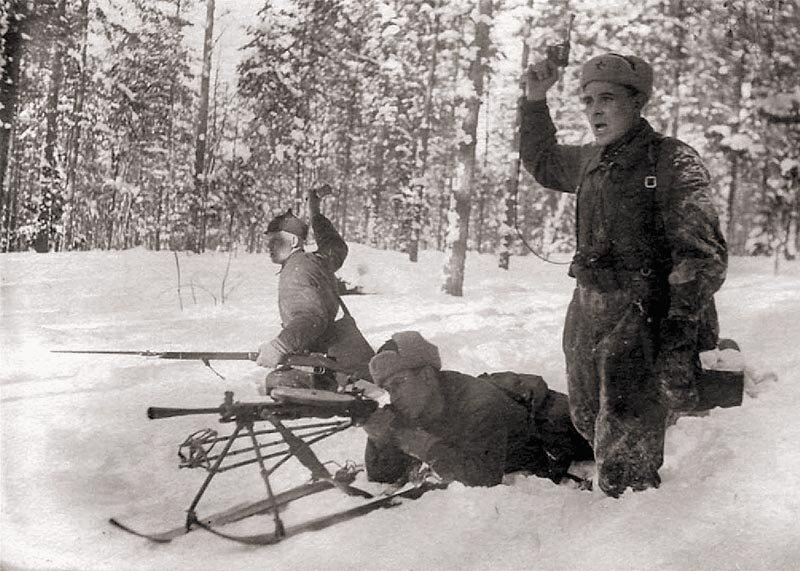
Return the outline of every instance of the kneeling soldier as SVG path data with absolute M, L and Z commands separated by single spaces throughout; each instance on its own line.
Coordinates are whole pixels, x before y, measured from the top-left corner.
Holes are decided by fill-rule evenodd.
M 278 287 L 278 305 L 283 328 L 275 338 L 261 344 L 256 362 L 260 366 L 274 369 L 285 362 L 288 355 L 312 352 L 325 353 L 337 360 L 350 372 L 361 378 L 368 378 L 368 360 L 374 353 L 362 336 L 338 295 L 335 273 L 343 264 L 348 252 L 348 247 L 333 225 L 320 211 L 320 198 L 315 190 L 308 193 L 308 203 L 311 214 L 311 222 L 318 248 L 316 252 L 306 252 L 303 245 L 309 231 L 307 225 L 290 211 L 274 218 L 267 227 L 268 249 L 272 262 L 281 266 Z M 305 381 L 310 377 L 302 372 L 289 369 L 279 369 L 267 376 L 267 390 L 279 385 L 301 386 L 307 388 L 336 389 L 336 382 L 332 376 L 316 377 L 314 381 Z M 344 318 L 335 320 L 340 304 L 346 313 Z

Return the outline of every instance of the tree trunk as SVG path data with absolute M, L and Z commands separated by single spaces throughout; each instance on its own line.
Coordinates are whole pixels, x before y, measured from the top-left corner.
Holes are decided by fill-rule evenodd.
M 498 264 L 498 268 L 508 270 L 516 236 L 516 215 L 518 204 L 518 192 L 520 165 L 520 133 L 522 113 L 521 101 L 517 103 L 511 150 L 512 159 L 509 165 L 509 173 L 505 181 L 503 202 L 505 207 L 504 220 L 500 230 L 501 240 L 501 246 Z M 519 86 L 518 90 L 524 100 L 525 94 L 525 76 L 527 69 L 530 51 L 528 39 L 532 22 L 528 17 L 523 30 L 523 37 Z M 533 0 L 528 0 L 528 9 L 531 10 L 533 6 Z
M 10 236 L 9 230 L 13 214 L 11 207 L 14 202 L 10 188 L 6 191 L 6 175 L 8 168 L 12 137 L 14 133 L 20 66 L 27 24 L 28 12 L 27 0 L 15 0 L 7 6 L 8 14 L 7 28 L 2 37 L 2 56 L 5 64 L 0 75 L 0 228 L 5 236 L 3 243 L 3 250 L 8 252 Z
M 3 233 L 0 237 L 3 252 L 14 251 L 17 249 L 18 239 L 16 239 L 18 191 L 20 185 L 21 173 L 21 152 L 18 145 L 11 145 L 9 152 L 12 156 L 8 170 L 7 185 L 8 189 L 5 195 L 5 209 L 3 215 Z M 16 121 L 12 127 L 11 138 L 14 140 L 18 126 Z
M 445 172 L 447 173 L 446 183 L 441 184 L 439 197 L 437 227 L 437 249 L 440 251 L 447 251 L 447 241 L 449 226 L 448 215 L 450 203 L 450 198 L 454 190 L 454 175 L 458 159 L 456 155 L 458 151 L 454 152 L 448 152 L 445 161 L 446 165 Z M 461 50 L 456 50 L 453 56 L 453 63 L 451 85 L 456 86 L 459 78 L 461 63 Z M 448 124 L 452 126 L 456 125 L 456 113 L 457 103 L 454 98 L 449 110 Z M 462 18 L 460 16 L 457 20 L 458 25 L 453 27 L 457 27 L 463 32 Z
M 59 115 L 58 104 L 63 80 L 64 32 L 64 23 L 66 8 L 66 0 L 59 0 L 52 18 L 54 33 L 52 51 L 50 83 L 47 96 L 45 113 L 46 121 L 45 143 L 43 151 L 43 162 L 39 172 L 40 202 L 38 206 L 37 225 L 34 247 L 37 252 L 44 253 L 56 246 L 55 242 L 57 226 L 61 219 L 63 204 L 61 173 L 59 169 L 57 149 L 58 141 L 58 121 Z
M 451 195 L 447 244 L 449 252 L 448 260 L 444 270 L 445 275 L 444 292 L 456 296 L 463 296 L 463 286 L 470 210 L 475 176 L 476 160 L 476 142 L 478 118 L 483 91 L 484 65 L 489 48 L 489 36 L 492 13 L 492 0 L 479 0 L 479 13 L 473 45 L 477 48 L 475 58 L 470 65 L 469 77 L 472 83 L 474 92 L 465 101 L 467 112 L 461 126 L 466 138 L 459 145 L 458 181 L 456 187 Z
M 77 164 L 80 153 L 81 125 L 86 88 L 88 35 L 89 13 L 88 15 L 89 0 L 82 0 L 80 9 L 81 21 L 81 60 L 80 75 L 72 113 L 73 123 L 67 146 L 67 153 L 68 161 L 66 173 L 66 183 L 67 205 L 65 212 L 65 245 L 66 249 L 72 249 L 75 200 L 75 185 Z
M 385 145 L 386 133 L 386 127 L 384 123 L 379 127 L 378 140 L 375 159 L 375 182 L 373 187 L 369 194 L 366 207 L 365 240 L 367 244 L 373 247 L 378 247 L 378 221 L 380 210 L 380 199 L 382 194 L 384 182 L 385 159 L 386 143 Z
M 573 195 L 566 193 L 558 193 L 557 202 L 555 211 L 545 219 L 542 235 L 542 249 L 545 258 L 549 259 L 553 251 L 552 246 L 555 244 L 561 222 L 564 218 L 564 214 L 567 206 Z
M 444 245 L 446 238 L 447 228 L 444 222 L 446 220 L 446 216 L 448 205 L 448 200 L 453 188 L 453 177 L 449 175 L 446 188 L 442 185 L 439 199 L 438 210 L 437 239 L 437 250 L 442 251 L 446 248 Z M 452 172 L 452 168 L 448 168 L 448 172 Z M 449 163 L 448 167 L 452 166 Z
M 433 42 L 430 67 L 429 67 L 423 111 L 423 125 L 421 131 L 421 142 L 419 160 L 419 173 L 420 183 L 417 189 L 417 194 L 413 205 L 412 222 L 408 252 L 410 262 L 418 262 L 419 246 L 422 224 L 422 209 L 424 198 L 424 189 L 423 182 L 427 171 L 428 153 L 433 103 L 433 92 L 435 83 L 439 45 L 440 17 L 437 12 L 434 19 Z
M 475 246 L 478 253 L 482 252 L 484 229 L 485 224 L 484 221 L 484 217 L 486 201 L 486 193 L 482 187 L 478 192 L 478 209 L 476 217 L 476 242 Z
M 160 252 L 162 237 L 162 219 L 168 222 L 168 215 L 169 193 L 175 191 L 175 170 L 174 166 L 175 144 L 175 116 L 174 112 L 175 106 L 176 76 L 172 74 L 169 95 L 169 112 L 167 132 L 167 189 L 163 183 L 159 184 L 156 207 L 155 234 L 154 238 L 155 242 L 154 249 Z M 177 27 L 174 33 L 178 34 L 182 0 L 176 0 L 175 22 Z
M 194 177 L 195 196 L 196 204 L 193 205 L 192 220 L 193 227 L 190 231 L 191 241 L 190 247 L 194 251 L 199 253 L 203 250 L 202 237 L 204 233 L 207 184 L 205 173 L 209 107 L 209 98 L 210 80 L 213 46 L 213 33 L 215 0 L 206 0 L 206 19 L 200 92 L 200 102 L 196 130 Z
M 115 222 L 116 203 L 118 191 L 115 184 L 115 186 L 112 193 L 111 202 L 109 213 L 109 217 L 107 233 L 107 250 L 113 249 L 113 238 L 114 234 Z
M 734 219 L 736 202 L 738 195 L 738 188 L 740 180 L 740 152 L 732 150 L 728 150 L 728 155 L 730 166 L 730 181 L 727 202 L 727 213 L 726 236 L 732 251 L 735 247 L 736 240 L 735 237 L 735 221 Z
M 736 234 L 735 217 L 743 155 L 741 151 L 730 149 L 728 153 L 730 164 L 730 180 L 727 209 L 726 237 L 732 254 L 741 254 L 741 244 Z M 742 92 L 745 76 L 745 53 L 743 52 L 736 60 L 736 83 L 734 87 L 734 102 L 733 106 L 735 121 L 733 134 L 737 133 L 741 122 Z
M 672 61 L 673 67 L 672 90 L 673 102 L 671 112 L 671 122 L 670 133 L 672 137 L 677 137 L 681 111 L 680 94 L 682 67 L 682 63 L 685 56 L 684 52 L 685 30 L 685 13 L 683 0 L 672 0 L 671 10 L 677 29 L 675 36 L 675 42 Z
M 111 159 L 112 183 L 113 185 L 110 206 L 108 210 L 107 233 L 107 249 L 111 250 L 113 246 L 113 240 L 115 221 L 116 205 L 118 190 L 118 180 L 120 172 L 121 158 L 119 151 L 115 152 L 112 148 Z
M 302 182 L 301 177 L 302 169 L 301 158 L 302 150 L 300 146 L 296 146 L 295 175 L 295 195 L 293 201 L 292 208 L 296 216 L 301 216 L 300 207 L 302 204 Z
M 348 120 L 347 118 L 348 131 L 345 135 L 344 162 L 344 171 L 342 181 L 342 186 L 339 198 L 339 215 L 338 226 L 340 234 L 343 239 L 346 238 L 348 203 L 349 194 L 352 181 L 351 172 L 353 167 L 352 148 L 352 133 L 354 133 L 356 121 L 356 104 L 358 96 L 358 82 L 354 78 L 351 82 L 351 89 L 350 98 L 348 102 Z
M 488 173 L 490 140 L 491 127 L 490 122 L 491 109 L 490 105 L 491 101 L 491 90 L 489 80 L 487 80 L 486 95 L 486 106 L 484 112 L 485 123 L 484 130 L 484 152 L 482 164 L 482 172 L 485 174 L 478 186 L 478 211 L 475 218 L 476 234 L 476 251 L 480 254 L 482 251 L 485 224 L 485 210 L 487 198 L 491 193 L 491 182 L 486 175 Z

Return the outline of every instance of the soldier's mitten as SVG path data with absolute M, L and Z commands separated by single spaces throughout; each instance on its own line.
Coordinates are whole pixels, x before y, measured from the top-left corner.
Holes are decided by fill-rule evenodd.
M 259 347 L 259 353 L 255 363 L 262 367 L 273 369 L 286 360 L 286 353 L 281 349 L 280 344 L 275 340 L 262 343 Z
M 698 331 L 698 325 L 696 321 L 686 319 L 668 318 L 661 321 L 659 334 L 660 340 L 660 352 L 684 351 L 688 351 L 692 352 L 696 350 Z
M 389 444 L 393 441 L 395 432 L 401 424 L 397 418 L 393 410 L 388 407 L 377 409 L 362 426 L 369 438 L 379 446 L 384 446 Z
M 699 397 L 695 382 L 696 358 L 693 352 L 685 351 L 668 351 L 660 354 L 655 364 L 654 372 L 663 401 L 667 408 L 675 412 L 688 412 L 694 410 L 699 402 Z
M 395 441 L 398 447 L 406 453 L 424 462 L 429 462 L 432 460 L 430 451 L 434 445 L 438 443 L 441 439 L 421 429 L 403 428 L 397 431 Z

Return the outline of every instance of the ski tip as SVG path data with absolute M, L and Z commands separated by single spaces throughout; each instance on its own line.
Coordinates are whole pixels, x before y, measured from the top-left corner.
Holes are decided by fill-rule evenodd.
M 161 536 L 154 534 L 148 534 L 136 531 L 112 517 L 107 521 L 112 525 L 126 532 L 136 536 L 144 538 L 156 543 L 171 543 L 171 538 Z

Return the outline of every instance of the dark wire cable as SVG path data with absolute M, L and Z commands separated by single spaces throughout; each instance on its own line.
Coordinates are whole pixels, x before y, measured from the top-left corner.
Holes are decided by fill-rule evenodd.
M 556 265 L 569 265 L 571 261 L 560 262 L 552 261 L 538 253 L 531 247 L 525 239 L 518 225 L 519 195 L 519 186 L 520 166 L 522 162 L 521 145 L 521 127 L 520 125 L 519 141 L 518 156 L 515 170 L 514 193 L 513 227 L 518 237 L 525 247 L 534 255 L 538 258 L 548 263 Z

